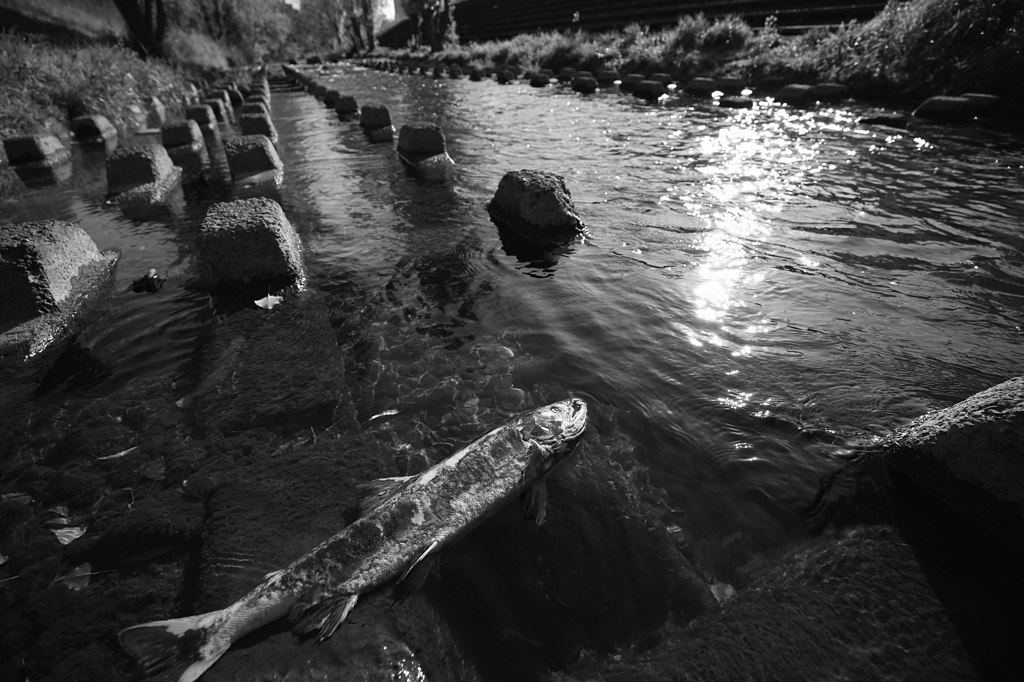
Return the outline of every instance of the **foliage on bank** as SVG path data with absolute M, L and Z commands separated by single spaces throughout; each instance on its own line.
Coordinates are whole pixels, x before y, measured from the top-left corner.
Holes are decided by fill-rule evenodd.
M 1005 96 L 1011 106 L 1024 104 L 1024 4 L 1018 0 L 893 0 L 872 21 L 847 23 L 836 30 L 821 29 L 794 36 L 780 35 L 771 19 L 757 33 L 738 16 L 710 19 L 702 15 L 681 17 L 676 25 L 657 31 L 636 23 L 620 31 L 593 33 L 582 31 L 523 34 L 507 40 L 452 46 L 428 56 L 426 49 L 390 51 L 391 56 L 436 59 L 466 67 L 515 66 L 527 69 L 574 67 L 593 71 L 605 67 L 625 73 L 667 72 L 679 80 L 705 75 L 736 75 L 753 82 L 774 74 L 796 82 L 842 82 L 860 97 L 893 100 L 915 100 L 942 93 L 983 92 Z
M 115 126 L 123 128 L 128 125 L 128 112 L 131 105 L 142 106 L 149 97 L 156 96 L 172 110 L 182 101 L 185 93 L 185 76 L 181 71 L 160 60 L 144 60 L 128 48 L 99 44 L 84 46 L 62 46 L 28 39 L 14 33 L 0 32 L 0 54 L 4 55 L 4 68 L 0 70 L 0 138 L 46 131 L 58 133 L 65 129 L 70 119 L 83 114 L 104 114 Z

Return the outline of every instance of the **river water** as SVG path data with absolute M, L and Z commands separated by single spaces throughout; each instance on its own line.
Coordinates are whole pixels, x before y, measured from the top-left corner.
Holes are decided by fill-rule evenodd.
M 754 110 L 729 110 L 680 96 L 653 106 L 611 89 L 584 98 L 563 86 L 541 89 L 383 73 L 345 65 L 320 76 L 359 101 L 386 103 L 397 127 L 412 121 L 440 123 L 456 166 L 445 183 L 422 180 L 405 171 L 391 145 L 370 144 L 360 129 L 302 90 L 276 89 L 271 107 L 286 175 L 276 197 L 303 238 L 310 286 L 338 305 L 355 291 L 364 303 L 357 339 L 347 345 L 346 375 L 360 424 L 392 449 L 398 473 L 419 471 L 518 411 L 571 395 L 586 399 L 599 448 L 641 487 L 644 498 L 716 582 L 730 583 L 734 571 L 753 556 L 804 536 L 798 513 L 812 502 L 821 480 L 861 448 L 927 410 L 942 407 L 1019 373 L 1024 331 L 1024 137 L 981 128 L 921 127 L 908 131 L 857 124 L 870 107 L 861 104 L 800 111 L 759 99 Z M 211 201 L 231 198 L 225 187 L 188 188 L 167 215 L 136 221 L 105 205 L 102 164 L 79 153 L 75 180 L 9 197 L 2 205 L 4 223 L 55 218 L 80 222 L 102 249 L 121 249 L 115 294 L 84 328 L 58 370 L 29 378 L 39 410 L 70 401 L 99 401 L 130 384 L 182 395 L 209 307 L 191 264 L 193 233 Z M 590 234 L 553 252 L 535 250 L 498 231 L 484 210 L 504 172 L 524 167 L 562 174 Z M 512 658 L 537 658 L 507 678 L 536 674 L 581 643 L 564 641 L 518 615 L 493 619 L 498 633 L 477 646 L 478 656 L 505 659 L 477 664 L 487 677 L 501 678 Z M 156 295 L 134 294 L 128 284 L 152 266 L 170 278 Z M 479 587 L 499 602 L 500 584 Z M 598 556 L 617 549 L 598 541 Z

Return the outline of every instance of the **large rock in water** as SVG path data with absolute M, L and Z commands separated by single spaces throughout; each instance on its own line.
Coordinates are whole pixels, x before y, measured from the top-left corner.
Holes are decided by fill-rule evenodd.
M 1016 377 L 974 395 L 950 407 L 923 416 L 888 438 L 883 445 L 889 465 L 908 477 L 956 511 L 1002 534 L 1024 539 L 1024 377 Z
M 199 258 L 204 276 L 211 285 L 230 284 L 266 283 L 287 286 L 303 277 L 300 240 L 278 203 L 268 198 L 255 198 L 213 205 L 202 222 L 197 241 Z
M 585 226 L 573 206 L 570 194 L 562 177 L 545 171 L 525 169 L 506 173 L 500 182 L 494 197 L 487 207 L 492 218 L 500 225 L 506 226 L 531 242 L 544 245 L 558 245 L 572 240 L 585 230 Z

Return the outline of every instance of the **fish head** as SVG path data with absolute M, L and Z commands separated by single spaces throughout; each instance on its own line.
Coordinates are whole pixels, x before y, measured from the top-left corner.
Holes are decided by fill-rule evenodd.
M 520 423 L 520 434 L 524 442 L 530 444 L 527 455 L 530 459 L 526 469 L 539 478 L 572 453 L 582 438 L 587 424 L 587 407 L 585 402 L 578 398 L 569 398 L 537 409 L 522 416 Z

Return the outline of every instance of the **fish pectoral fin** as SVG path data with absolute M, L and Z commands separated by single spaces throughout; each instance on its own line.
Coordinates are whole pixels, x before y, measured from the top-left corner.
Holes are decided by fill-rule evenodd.
M 307 608 L 291 627 L 294 633 L 301 635 L 305 635 L 319 629 L 318 641 L 322 642 L 331 636 L 344 621 L 357 602 L 358 594 L 352 594 L 326 599 Z
M 416 593 L 422 586 L 427 577 L 434 568 L 437 563 L 433 560 L 438 557 L 435 551 L 439 547 L 439 542 L 435 541 L 422 552 L 409 566 L 396 582 L 397 583 L 407 582 L 405 586 L 409 593 Z M 435 553 L 429 562 L 423 562 L 433 551 Z
M 541 478 L 534 483 L 524 494 L 524 521 L 534 520 L 537 526 L 543 525 L 546 519 L 546 507 L 547 501 L 546 478 Z
M 402 477 L 392 477 L 376 479 L 357 484 L 356 489 L 360 516 L 364 515 L 381 505 L 397 493 L 405 483 L 411 480 L 414 476 L 406 476 Z

